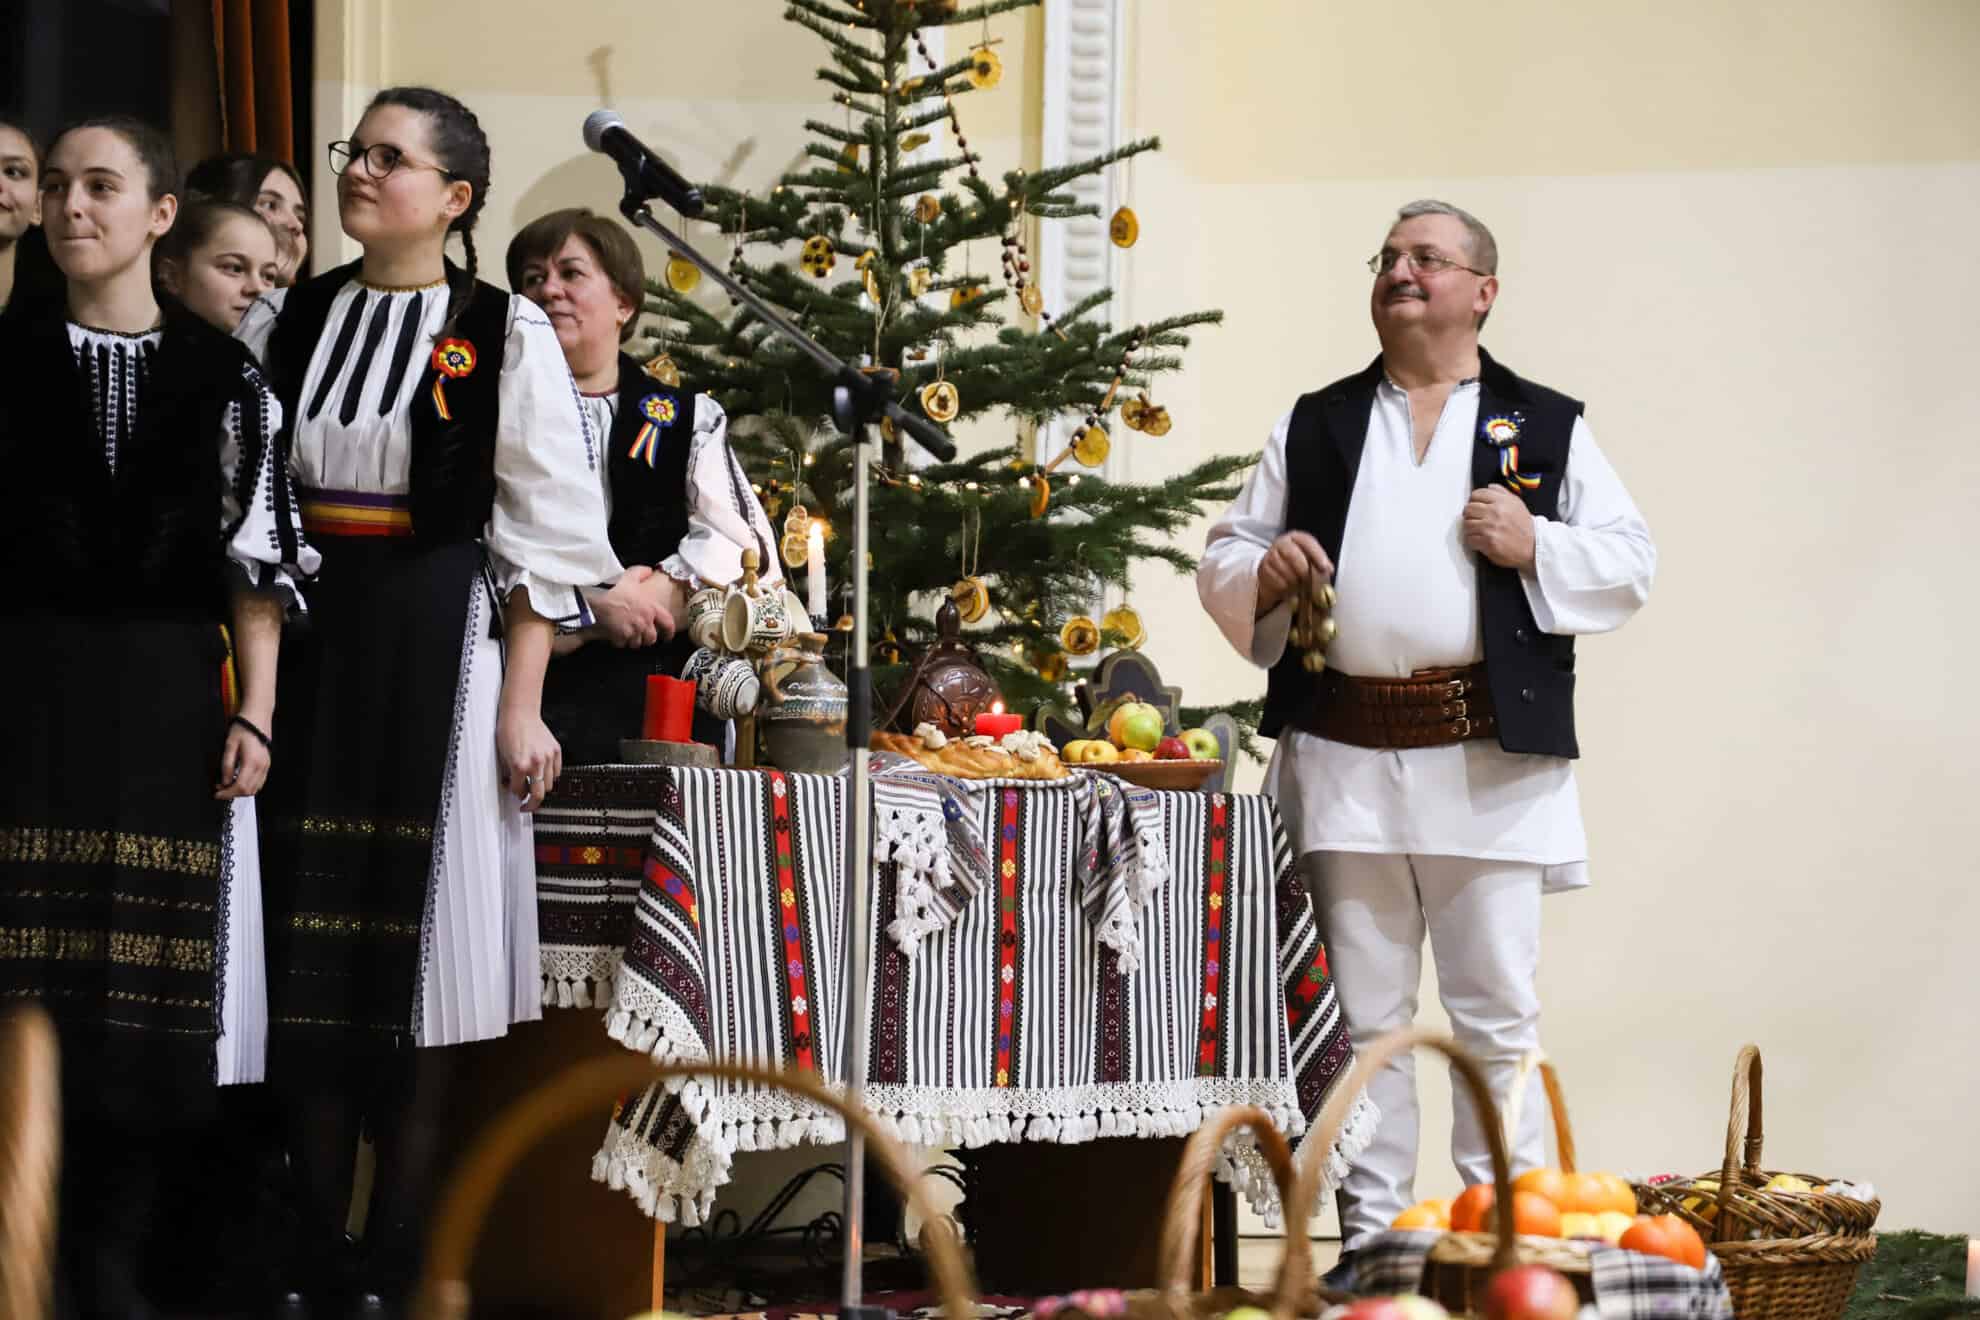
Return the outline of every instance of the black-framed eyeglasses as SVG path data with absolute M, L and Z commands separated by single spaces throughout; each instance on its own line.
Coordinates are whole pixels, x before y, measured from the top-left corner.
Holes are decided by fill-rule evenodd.
M 417 160 L 392 144 L 380 143 L 365 146 L 352 140 L 340 140 L 328 144 L 329 163 L 333 174 L 340 176 L 356 161 L 362 160 L 364 172 L 373 180 L 382 180 L 399 168 L 431 169 L 451 181 L 457 177 L 453 172 L 440 165 Z
M 1435 275 L 1454 268 L 1488 278 L 1490 273 L 1469 266 L 1429 249 L 1422 249 L 1415 252 L 1407 252 L 1385 247 L 1366 262 L 1371 273 L 1378 275 L 1390 273 L 1399 262 L 1406 259 L 1417 274 Z

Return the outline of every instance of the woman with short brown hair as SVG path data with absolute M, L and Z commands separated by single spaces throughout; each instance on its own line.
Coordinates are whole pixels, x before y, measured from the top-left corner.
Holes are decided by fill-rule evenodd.
M 695 644 L 684 635 L 670 636 L 689 596 L 702 585 L 725 585 L 740 577 L 743 549 L 756 548 L 766 583 L 782 581 L 769 521 L 727 443 L 726 415 L 713 398 L 651 376 L 620 346 L 630 338 L 644 297 L 644 263 L 629 234 L 618 224 L 581 208 L 551 212 L 528 225 L 511 240 L 506 259 L 511 288 L 543 308 L 562 346 L 591 429 L 605 441 L 606 461 L 601 467 L 612 547 L 627 571 L 609 590 L 598 589 L 590 603 L 598 624 L 561 638 L 545 681 L 544 712 L 572 764 L 617 761 L 617 739 L 637 734 L 646 673 L 678 674 Z M 642 627 L 636 606 L 642 599 L 662 609 L 658 627 Z

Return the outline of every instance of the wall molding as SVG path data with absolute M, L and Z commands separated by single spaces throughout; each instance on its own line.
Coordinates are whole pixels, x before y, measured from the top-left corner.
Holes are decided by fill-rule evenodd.
M 1124 141 L 1123 114 L 1125 71 L 1125 0 L 1045 0 L 1043 111 L 1040 160 L 1048 167 L 1113 151 Z M 1107 220 L 1119 202 L 1118 166 L 1075 182 L 1068 188 L 1079 203 L 1096 207 L 1100 215 L 1041 223 L 1034 268 L 1047 308 L 1056 313 L 1099 290 L 1111 288 L 1117 292 L 1107 314 L 1117 328 L 1128 314 L 1122 303 L 1120 252 L 1108 239 Z M 1040 455 L 1056 454 L 1069 440 L 1080 418 L 1066 415 L 1049 422 L 1041 437 Z M 1102 470 L 1109 479 L 1125 479 L 1128 447 L 1117 439 Z

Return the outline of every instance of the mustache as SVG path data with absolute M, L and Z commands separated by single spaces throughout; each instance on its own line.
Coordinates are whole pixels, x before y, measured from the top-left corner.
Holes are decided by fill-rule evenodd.
M 1420 286 L 1412 285 L 1398 285 L 1393 287 L 1387 296 L 1387 300 L 1394 300 L 1400 298 L 1405 298 L 1417 300 L 1427 300 L 1428 295 Z

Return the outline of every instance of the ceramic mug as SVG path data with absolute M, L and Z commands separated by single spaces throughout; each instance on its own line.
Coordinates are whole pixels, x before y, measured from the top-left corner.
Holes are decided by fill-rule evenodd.
M 697 705 L 717 719 L 734 719 L 748 716 L 755 711 L 761 695 L 761 685 L 752 665 L 741 657 L 719 657 L 702 669 L 697 678 Z
M 710 646 L 704 646 L 692 653 L 683 667 L 680 676 L 683 680 L 698 683 L 702 675 L 712 666 L 720 662 L 723 657 L 720 651 Z
M 698 647 L 711 648 L 720 645 L 726 591 L 720 587 L 708 587 L 695 592 L 687 601 L 684 613 L 684 628 L 689 637 Z
M 752 595 L 739 588 L 730 588 L 725 598 L 721 630 L 723 644 L 730 652 L 766 651 L 787 637 L 798 624 L 790 612 L 790 600 L 785 591 L 775 586 L 760 589 Z

